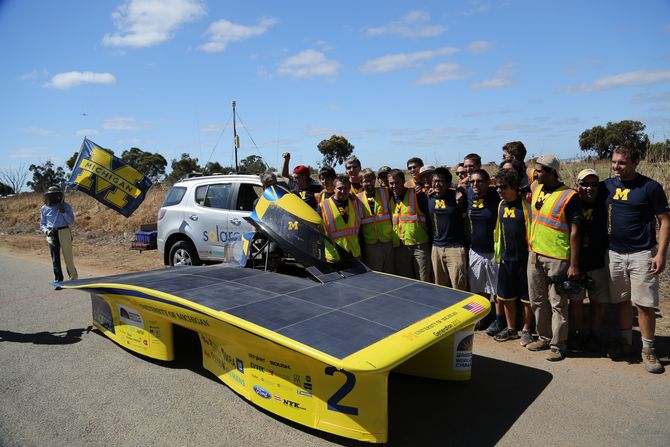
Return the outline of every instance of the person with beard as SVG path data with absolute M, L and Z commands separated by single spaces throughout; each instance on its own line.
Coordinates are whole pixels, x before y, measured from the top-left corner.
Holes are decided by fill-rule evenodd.
M 528 240 L 529 249 L 528 272 L 529 297 L 535 317 L 539 339 L 525 346 L 532 351 L 549 350 L 545 358 L 550 361 L 561 361 L 567 348 L 568 326 L 568 293 L 557 285 L 562 279 L 575 280 L 579 278 L 580 227 L 581 217 L 581 201 L 577 193 L 562 182 L 559 175 L 560 162 L 554 155 L 548 154 L 537 158 L 535 169 L 539 177 L 531 186 L 531 203 L 532 215 Z

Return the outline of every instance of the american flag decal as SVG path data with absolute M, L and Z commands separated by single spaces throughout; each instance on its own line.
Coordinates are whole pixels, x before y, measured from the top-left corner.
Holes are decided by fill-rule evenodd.
M 485 307 L 481 305 L 476 302 L 471 302 L 463 306 L 463 308 L 473 313 L 473 314 L 477 314 L 485 310 Z

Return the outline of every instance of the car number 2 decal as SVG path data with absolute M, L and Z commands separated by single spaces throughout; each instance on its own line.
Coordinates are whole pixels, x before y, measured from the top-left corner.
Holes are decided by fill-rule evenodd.
M 355 375 L 345 370 L 339 370 L 331 366 L 325 367 L 325 374 L 331 376 L 336 372 L 342 373 L 346 378 L 345 382 L 327 401 L 327 406 L 328 410 L 351 415 L 358 415 L 358 408 L 344 405 L 339 403 L 343 398 L 353 390 L 356 380 Z

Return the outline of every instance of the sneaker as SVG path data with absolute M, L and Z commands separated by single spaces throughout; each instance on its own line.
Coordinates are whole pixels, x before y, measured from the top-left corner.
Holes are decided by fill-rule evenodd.
M 527 345 L 526 346 L 527 349 L 531 351 L 539 351 L 546 350 L 550 348 L 550 343 L 546 340 L 539 339 L 536 341 L 532 342 Z
M 648 372 L 656 374 L 662 373 L 665 369 L 658 359 L 655 352 L 655 348 L 642 348 L 642 360 L 645 368 Z
M 532 334 L 527 330 L 522 330 L 520 342 L 521 346 L 525 347 L 534 341 L 533 338 Z
M 514 339 L 519 338 L 518 333 L 513 329 L 505 328 L 497 334 L 495 335 L 494 340 L 500 342 L 501 342 Z
M 505 325 L 500 320 L 496 319 L 489 326 L 486 330 L 486 334 L 490 336 L 494 336 L 500 332 L 504 329 L 505 329 Z
M 564 359 L 564 355 L 562 352 L 559 348 L 555 346 L 551 346 L 550 350 L 549 351 L 546 356 L 547 361 L 560 361 Z
M 62 290 L 62 287 L 58 286 L 56 286 L 55 285 L 54 290 Z

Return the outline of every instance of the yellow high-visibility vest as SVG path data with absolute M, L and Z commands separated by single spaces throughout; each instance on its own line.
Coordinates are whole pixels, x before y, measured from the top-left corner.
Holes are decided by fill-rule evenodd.
M 393 237 L 393 231 L 392 216 L 389 204 L 389 192 L 384 188 L 375 188 L 374 203 L 373 209 L 369 205 L 367 193 L 363 191 L 357 195 L 362 204 L 363 216 L 361 222 L 361 230 L 366 244 L 384 243 L 391 242 Z
M 394 248 L 401 245 L 416 245 L 428 242 L 430 240 L 427 227 L 425 214 L 419 209 L 417 195 L 414 189 L 408 189 L 405 194 L 402 202 L 396 204 L 392 215 L 393 229 L 393 242 Z
M 350 198 L 348 200 L 348 218 L 346 223 L 332 197 L 331 197 L 319 203 L 325 229 L 329 237 L 338 245 L 350 253 L 355 257 L 361 257 L 361 251 L 358 237 L 362 216 L 362 207 L 359 200 Z M 339 259 L 336 248 L 326 244 L 325 254 L 327 260 L 332 261 Z
M 545 198 L 540 209 L 535 208 L 542 191 L 542 186 L 537 182 L 532 182 L 531 187 L 532 194 L 531 207 L 532 215 L 529 238 L 529 249 L 535 253 L 561 260 L 570 260 L 570 225 L 565 214 L 564 210 L 569 201 L 576 193 L 572 188 L 562 185 Z

